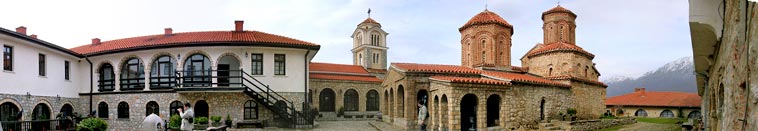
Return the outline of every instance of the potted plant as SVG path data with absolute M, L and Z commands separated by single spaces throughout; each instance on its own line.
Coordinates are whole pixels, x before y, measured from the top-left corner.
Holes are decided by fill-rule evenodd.
M 168 128 L 172 130 L 178 130 L 176 131 L 180 130 L 182 118 L 178 115 L 172 115 L 170 118 L 170 120 L 168 124 Z
M 88 118 L 83 120 L 78 124 L 77 125 L 77 131 L 106 131 L 108 126 L 108 123 L 104 120 L 100 118 Z
M 565 115 L 561 112 L 559 112 L 558 115 L 560 117 L 561 121 L 565 121 Z
M 221 126 L 221 123 L 220 122 L 222 118 L 221 116 L 211 116 L 212 126 L 215 127 Z
M 567 114 L 571 117 L 571 121 L 576 121 L 576 118 L 578 117 L 575 116 L 577 112 L 577 110 L 573 108 L 568 108 L 567 110 Z
M 337 113 L 337 117 L 342 117 L 343 116 L 345 111 L 343 107 L 340 107 Z
M 194 120 L 194 129 L 204 129 L 208 128 L 208 118 L 206 117 L 195 117 Z
M 232 126 L 232 119 L 228 113 L 226 117 L 225 123 L 227 127 L 227 128 L 231 128 Z

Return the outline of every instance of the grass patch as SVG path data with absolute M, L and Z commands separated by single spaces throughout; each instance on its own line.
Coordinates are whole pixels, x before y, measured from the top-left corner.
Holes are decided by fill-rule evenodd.
M 636 121 L 641 122 L 654 123 L 663 124 L 676 124 L 681 122 L 686 121 L 686 119 L 674 118 L 646 118 L 640 117 L 636 119 L 638 120 Z
M 616 131 L 622 128 L 624 125 L 615 125 L 617 126 L 613 126 L 606 128 L 604 128 L 596 131 Z

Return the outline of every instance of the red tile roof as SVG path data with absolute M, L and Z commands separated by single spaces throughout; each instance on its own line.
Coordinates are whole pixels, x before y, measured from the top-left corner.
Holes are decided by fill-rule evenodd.
M 675 92 L 653 92 L 637 91 L 632 93 L 611 97 L 606 100 L 606 105 L 612 105 L 635 106 L 654 106 L 677 107 L 700 107 L 701 103 L 701 97 L 698 95 L 693 93 Z
M 512 28 L 512 25 L 511 25 L 505 20 L 501 17 L 495 13 L 487 10 L 484 11 L 478 14 L 473 17 L 466 23 L 461 27 L 460 26 L 459 31 L 461 31 L 469 27 L 476 25 L 491 24 L 495 24 L 510 28 Z
M 558 6 L 555 7 L 550 9 L 551 10 L 546 11 L 542 13 L 542 18 L 544 21 L 544 16 L 551 13 L 567 13 L 573 16 L 574 17 L 578 16 L 577 15 L 571 11 L 558 5 Z
M 511 83 L 504 81 L 496 80 L 481 78 L 461 77 L 443 76 L 431 76 L 430 79 L 432 79 L 450 82 L 453 83 L 467 83 L 480 84 L 499 85 L 511 85 Z
M 529 68 L 527 67 L 521 67 L 515 66 L 511 66 L 511 70 L 519 72 L 527 72 Z
M 383 81 L 373 76 L 366 76 L 350 75 L 346 75 L 330 74 L 310 73 L 310 78 L 313 79 L 318 79 L 337 80 L 341 80 L 356 81 L 375 82 L 381 82 Z
M 584 50 L 580 47 L 573 44 L 566 43 L 562 42 L 555 42 L 557 43 L 545 44 L 544 46 L 534 50 L 528 52 L 526 56 L 529 57 L 552 52 L 559 52 L 563 51 L 568 52 L 576 52 L 587 56 L 591 58 L 594 58 L 594 54 L 588 52 Z
M 322 72 L 343 73 L 349 73 L 360 74 L 364 74 L 368 75 L 368 72 L 361 66 L 357 65 L 337 64 L 329 63 L 311 62 L 309 66 L 309 67 L 310 72 Z
M 376 82 L 382 82 L 382 80 L 376 77 L 369 74 L 363 67 L 356 65 L 336 64 L 330 63 L 326 63 L 312 62 L 309 67 L 310 73 L 310 78 L 315 79 L 339 80 L 355 81 Z
M 566 76 L 552 76 L 546 77 L 547 79 L 554 80 L 568 79 L 571 80 L 579 81 L 587 83 L 604 87 L 608 87 L 608 85 L 604 84 L 605 83 L 599 81 L 586 79 L 577 77 L 570 76 L 564 75 Z
M 69 49 L 75 52 L 86 55 L 91 54 L 96 54 L 105 53 L 113 51 L 166 46 L 186 45 L 197 44 L 209 44 L 232 43 L 240 43 L 252 45 L 282 46 L 285 47 L 303 47 L 316 48 L 320 47 L 319 45 L 312 43 L 277 35 L 256 31 L 207 31 L 203 32 L 193 32 L 177 33 L 166 35 L 162 34 L 156 35 L 143 36 L 106 41 L 96 45 L 89 44 Z
M 380 23 L 369 17 L 370 18 L 365 19 L 362 23 L 361 21 L 361 24 L 366 23 L 371 23 L 381 25 Z
M 507 79 L 516 82 L 526 83 L 533 84 L 546 85 L 562 87 L 571 87 L 570 85 L 554 81 L 536 76 L 525 74 L 507 72 L 491 71 L 485 71 L 484 70 L 483 75 L 503 79 Z
M 391 66 L 407 72 L 429 73 L 446 73 L 467 74 L 480 74 L 481 70 L 460 66 L 454 65 L 447 65 L 431 64 L 427 64 L 405 63 L 392 63 Z

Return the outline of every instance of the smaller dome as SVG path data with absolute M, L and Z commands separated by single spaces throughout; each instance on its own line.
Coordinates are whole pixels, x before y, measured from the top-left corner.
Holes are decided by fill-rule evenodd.
M 491 24 L 495 24 L 503 26 L 510 28 L 512 28 L 512 25 L 511 25 L 505 20 L 501 17 L 495 13 L 487 10 L 484 10 L 484 11 L 471 18 L 468 22 L 458 29 L 461 31 L 469 27 L 476 25 Z
M 378 25 L 382 25 L 380 23 L 369 17 L 370 18 L 368 18 L 359 24 L 370 23 L 377 24 Z
M 577 15 L 571 11 L 558 5 L 558 6 L 555 7 L 549 10 L 542 13 L 542 18 L 544 21 L 544 16 L 548 14 L 555 13 L 567 13 L 573 16 L 574 17 L 578 16 Z

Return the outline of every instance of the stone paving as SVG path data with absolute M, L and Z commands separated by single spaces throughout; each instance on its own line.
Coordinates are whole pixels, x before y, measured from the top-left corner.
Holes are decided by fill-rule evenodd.
M 237 129 L 229 129 L 229 131 L 380 131 L 375 127 L 369 124 L 369 122 L 375 122 L 373 121 L 317 121 L 318 123 L 318 127 L 310 129 L 300 129 L 278 128 L 269 128 L 271 127 L 263 128 L 257 128 Z

